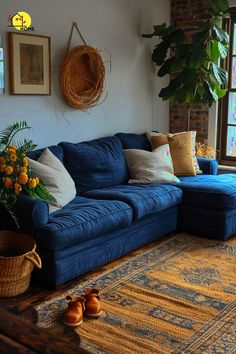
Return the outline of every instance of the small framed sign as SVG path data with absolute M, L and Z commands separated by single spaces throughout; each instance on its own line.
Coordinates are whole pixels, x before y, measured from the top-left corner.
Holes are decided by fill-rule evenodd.
M 51 71 L 50 48 L 50 37 L 22 33 L 8 32 L 9 52 L 9 65 L 10 87 L 10 94 L 37 95 L 51 95 Z

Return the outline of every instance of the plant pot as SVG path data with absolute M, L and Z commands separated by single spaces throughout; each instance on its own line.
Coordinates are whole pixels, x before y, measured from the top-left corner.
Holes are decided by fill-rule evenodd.
M 35 241 L 29 236 L 24 234 L 17 233 L 13 231 L 0 231 L 0 297 L 7 297 L 19 295 L 27 290 L 29 286 L 32 272 L 35 265 L 39 270 L 42 266 L 41 260 L 39 256 L 35 251 L 36 247 Z

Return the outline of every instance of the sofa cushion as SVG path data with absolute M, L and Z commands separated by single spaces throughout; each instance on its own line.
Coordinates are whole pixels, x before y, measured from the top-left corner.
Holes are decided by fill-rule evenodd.
M 71 175 L 76 185 L 77 193 L 96 188 L 107 187 L 127 182 L 128 178 L 128 170 L 122 150 L 122 146 L 120 140 L 116 137 L 107 137 L 77 144 L 65 142 L 60 143 L 64 150 L 64 162 L 67 169 Z
M 232 209 L 236 207 L 236 174 L 224 174 L 220 175 L 199 175 L 188 177 L 179 177 L 181 182 L 177 185 L 183 190 L 183 201 L 185 205 L 198 206 L 198 207 L 214 209 L 223 210 L 228 209 Z
M 120 140 L 124 149 L 140 149 L 150 151 L 152 150 L 151 145 L 147 138 L 145 133 L 141 134 L 127 133 L 117 133 L 116 135 Z
M 51 212 L 61 208 L 75 198 L 76 194 L 76 190 L 74 182 L 70 175 L 60 160 L 47 148 L 46 148 L 41 155 L 37 160 L 29 159 L 29 165 L 33 176 L 38 176 L 46 188 L 55 200 L 49 203 L 49 212 Z
M 57 145 L 51 145 L 53 146 L 49 146 L 48 148 L 62 163 L 63 161 L 63 148 L 61 146 Z M 26 156 L 34 160 L 37 160 L 41 155 L 45 149 L 46 148 L 42 148 L 37 150 L 29 151 Z
M 160 146 L 167 143 L 169 143 L 171 156 L 173 161 L 174 173 L 178 176 L 196 175 L 196 173 L 193 156 L 193 154 L 192 131 L 180 133 L 174 134 L 158 134 L 151 137 L 152 144 L 152 148 L 155 149 Z M 195 145 L 194 148 L 195 150 Z
M 134 219 L 138 219 L 150 213 L 152 213 L 169 208 L 182 202 L 182 191 L 178 188 L 174 186 L 165 184 L 161 185 L 157 184 L 139 184 L 141 185 L 133 184 L 128 185 L 119 185 L 108 188 L 97 189 L 86 192 L 85 196 L 98 199 L 109 200 L 119 200 L 124 202 L 130 205 L 133 209 Z
M 37 232 L 38 236 L 36 239 L 38 246 L 44 249 L 57 250 L 85 241 L 114 230 L 125 227 L 131 224 L 132 220 L 132 208 L 128 205 L 120 201 L 94 200 L 78 196 L 63 208 L 54 212 L 49 215 L 48 224 L 42 226 Z M 92 258 L 97 255 L 91 255 Z
M 164 183 L 179 182 L 179 180 L 173 173 L 173 163 L 171 158 L 168 143 L 159 147 L 151 152 L 139 149 L 124 149 L 123 151 L 125 155 L 126 160 L 131 178 L 127 183 Z
M 157 137 L 158 139 L 156 140 L 160 143 L 156 145 L 160 145 L 168 143 L 169 143 L 169 138 L 172 137 L 174 138 L 177 135 L 183 135 L 181 136 L 185 137 L 185 135 L 191 134 L 192 146 L 191 146 L 193 161 L 196 174 L 201 174 L 202 172 L 199 167 L 198 161 L 196 157 L 196 152 L 195 148 L 196 142 L 196 131 L 191 131 L 181 132 L 173 134 L 169 133 L 163 133 L 153 132 L 146 131 L 146 135 L 148 139 L 152 146 L 152 139 L 153 137 Z

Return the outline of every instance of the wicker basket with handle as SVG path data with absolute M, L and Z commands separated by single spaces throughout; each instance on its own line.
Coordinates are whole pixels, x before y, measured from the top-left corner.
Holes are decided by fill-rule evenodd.
M 25 234 L 22 234 L 11 231 L 0 231 L 0 297 L 6 297 L 15 296 L 20 294 L 27 290 L 29 286 L 32 272 L 35 265 L 39 270 L 42 266 L 41 260 L 39 256 L 36 252 L 36 245 L 34 240 L 29 236 Z

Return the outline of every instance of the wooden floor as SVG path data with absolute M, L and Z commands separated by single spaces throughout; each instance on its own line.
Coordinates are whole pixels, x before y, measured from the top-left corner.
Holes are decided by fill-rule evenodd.
M 45 329 L 37 327 L 37 312 L 34 307 L 46 300 L 48 300 L 60 295 L 65 291 L 78 284 L 79 280 L 78 278 L 75 280 L 67 283 L 59 287 L 55 290 L 52 290 L 37 286 L 33 284 L 30 287 L 25 293 L 14 297 L 4 298 L 0 298 L 0 354 L 13 354 L 17 353 L 26 354 L 32 353 L 53 354 L 60 354 L 89 353 L 81 348 L 80 347 L 80 337 L 74 332 L 73 328 L 64 326 L 59 328 Z M 89 277 L 90 273 L 80 278 L 80 279 Z
M 89 353 L 81 349 L 78 349 L 80 341 L 77 334 L 72 330 L 64 325 L 64 332 L 61 334 L 61 328 L 44 329 L 40 329 L 36 326 L 37 322 L 37 313 L 35 307 L 45 301 L 47 301 L 61 295 L 82 282 L 91 278 L 127 259 L 143 252 L 143 250 L 152 247 L 153 243 L 151 243 L 134 251 L 93 271 L 89 272 L 84 275 L 66 283 L 60 286 L 56 290 L 46 288 L 42 286 L 37 286 L 33 280 L 29 289 L 24 293 L 14 297 L 4 298 L 0 298 L 0 353 L 22 353 L 53 353 L 57 354 L 62 353 L 74 353 L 73 344 L 77 348 L 75 353 Z M 22 340 L 21 345 L 29 345 L 29 351 L 25 350 L 19 351 L 19 349 L 10 351 L 8 347 L 5 351 L 3 346 L 9 344 L 8 341 L 10 341 L 13 347 L 20 344 L 15 342 L 16 339 L 13 328 L 16 323 L 19 333 L 23 333 L 23 335 L 19 336 L 19 341 Z M 31 344 L 36 342 L 39 348 L 45 348 L 41 351 L 32 351 Z M 167 236 L 159 240 L 160 244 L 169 236 Z M 37 333 L 38 339 L 36 340 L 33 334 Z M 73 346 L 67 348 L 68 343 Z M 58 344 L 59 348 L 56 348 L 56 341 Z M 49 349 L 46 349 L 46 342 L 47 344 Z M 42 340 L 45 346 L 39 341 Z M 54 341 L 49 339 L 54 337 Z M 63 343 L 59 343 L 61 338 Z M 66 350 L 62 349 L 64 345 Z M 27 325 L 23 324 L 27 321 Z M 52 337 L 49 336 L 51 332 Z

